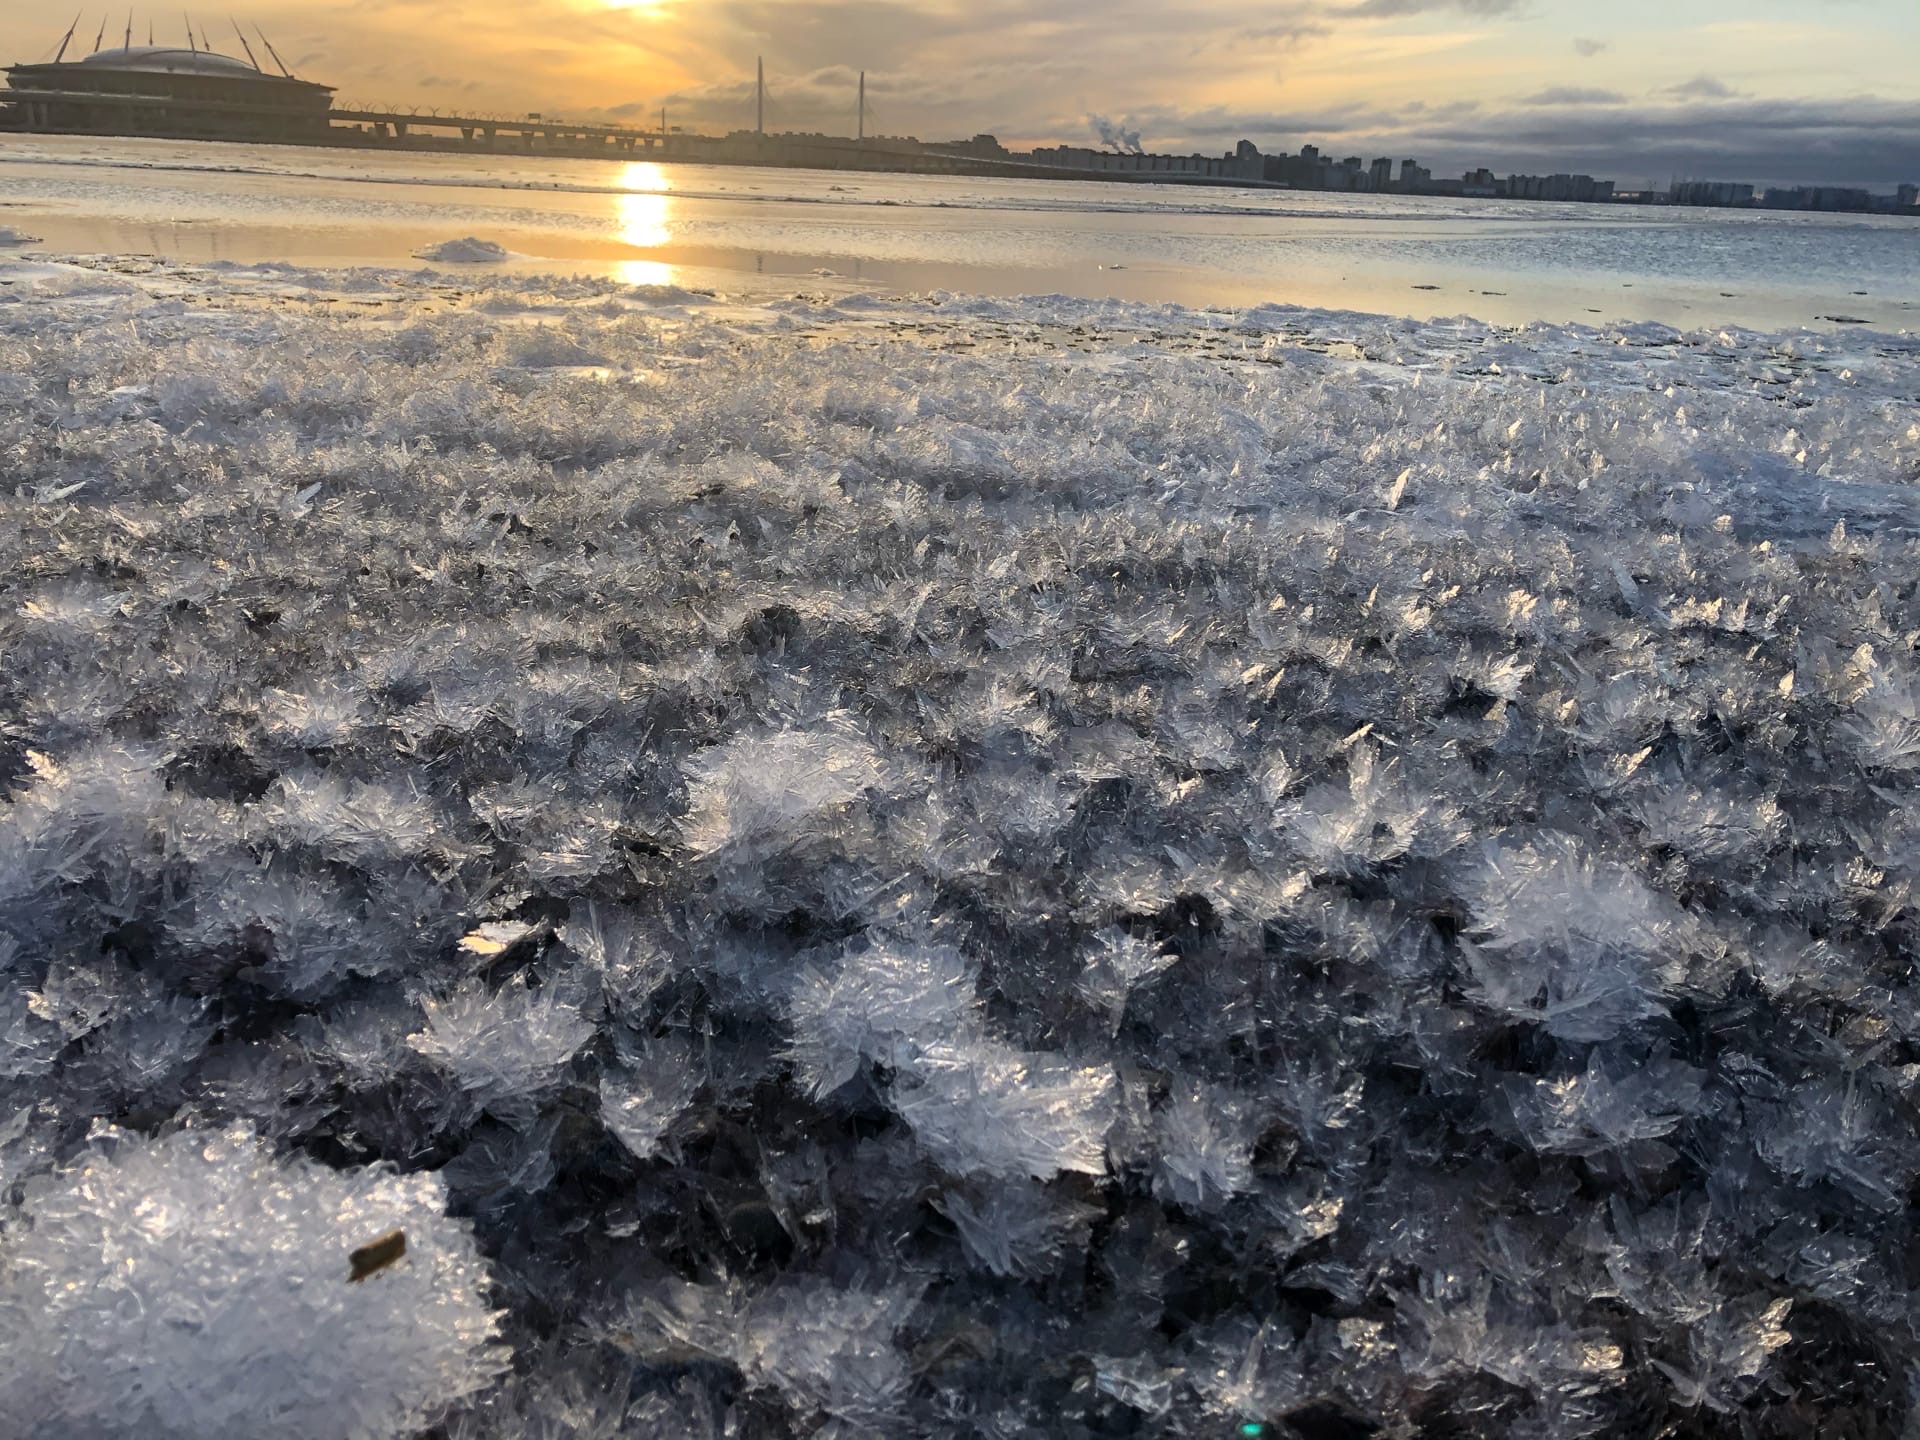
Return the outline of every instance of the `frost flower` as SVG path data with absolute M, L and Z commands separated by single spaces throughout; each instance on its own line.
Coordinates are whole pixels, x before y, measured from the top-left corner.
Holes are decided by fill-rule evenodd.
M 505 1365 L 486 1295 L 489 1277 L 465 1223 L 447 1218 L 443 1185 L 432 1175 L 401 1176 L 379 1168 L 333 1171 L 300 1157 L 284 1162 L 241 1126 L 220 1133 L 182 1131 L 152 1142 L 117 1138 L 29 1191 L 26 1224 L 14 1232 L 0 1281 L 0 1410 L 9 1433 L 59 1440 L 114 1436 L 132 1440 L 377 1440 L 414 1434 L 450 1403 L 487 1385 Z M 379 1257 L 391 1254 L 399 1233 L 405 1252 L 356 1283 L 350 1255 L 385 1238 Z
M 412 1048 L 452 1073 L 462 1086 L 484 1103 L 512 1103 L 530 1097 L 557 1080 L 559 1071 L 594 1034 L 595 1026 L 551 986 L 532 992 L 518 976 L 495 993 L 479 981 L 470 979 L 445 998 L 423 1000 L 428 1026 L 408 1037 Z

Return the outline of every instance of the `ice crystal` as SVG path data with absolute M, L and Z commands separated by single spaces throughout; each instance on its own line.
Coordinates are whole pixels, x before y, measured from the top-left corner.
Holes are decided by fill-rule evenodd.
M 1096 934 L 1076 984 L 1081 994 L 1117 1028 L 1134 988 L 1174 964 L 1178 956 L 1152 939 L 1132 935 L 1115 927 Z
M 487 1298 L 488 1274 L 464 1225 L 445 1216 L 443 1187 L 431 1176 L 404 1177 L 378 1168 L 338 1172 L 302 1159 L 282 1161 L 242 1128 L 180 1132 L 156 1141 L 108 1134 L 70 1166 L 31 1185 L 0 1288 L 0 1407 L 24 1433 L 47 1436 L 289 1437 L 352 1440 L 411 1435 L 455 1401 L 489 1383 L 502 1366 Z M 361 1283 L 351 1280 L 351 1253 L 394 1230 L 405 1235 L 405 1255 Z
M 842 1287 L 818 1278 L 778 1284 L 751 1297 L 735 1286 L 678 1286 L 638 1302 L 631 1332 L 641 1353 L 654 1353 L 659 1345 L 683 1346 L 734 1365 L 750 1384 L 770 1388 L 803 1413 L 821 1409 L 834 1418 L 868 1426 L 882 1423 L 897 1412 L 911 1382 L 904 1358 L 893 1339 L 917 1305 L 917 1286 L 879 1290 L 858 1284 Z
M 1038 1275 L 1051 1272 L 1064 1263 L 1077 1238 L 1082 1241 L 1096 1212 L 1029 1181 L 1013 1180 L 951 1191 L 934 1203 L 953 1223 L 967 1255 L 976 1264 L 996 1275 Z
M 1173 1096 L 1163 1113 L 1155 1191 L 1173 1203 L 1196 1209 L 1215 1205 L 1252 1186 L 1250 1127 L 1245 1118 L 1245 1106 L 1230 1097 L 1212 1096 L 1190 1081 Z
M 893 1103 L 935 1160 L 954 1172 L 1045 1178 L 1065 1170 L 1099 1175 L 1105 1167 L 1104 1139 L 1113 1118 L 1115 1080 L 1105 1067 L 1080 1067 L 983 1041 L 972 1044 L 941 1043 L 929 1047 L 916 1066 L 913 1080 L 895 1087 Z
M 601 1116 L 610 1131 L 638 1158 L 647 1159 L 659 1152 L 668 1132 L 700 1087 L 701 1077 L 689 1046 L 659 1041 L 633 1057 L 620 1072 L 604 1075 L 600 1083 Z
M 17 266 L 0 303 L 0 1414 L 24 1433 L 499 1437 L 1466 1433 L 1551 1440 L 1645 1432 L 1897 1435 L 1915 1422 L 1920 870 L 1920 521 L 1914 337 L 1400 321 L 1267 306 L 1203 312 L 1068 300 L 801 298 L 758 305 L 591 280 L 90 263 Z M 347 1257 L 398 1228 L 407 1254 L 355 1283 Z
M 761 737 L 744 737 L 695 758 L 690 763 L 692 802 L 686 838 L 696 853 L 712 855 L 736 847 L 752 855 L 770 854 L 801 839 L 823 818 L 851 804 L 881 782 L 884 767 L 874 749 L 853 734 L 846 720 L 829 720 L 820 731 L 788 731 Z
M 422 1000 L 427 1026 L 408 1038 L 414 1049 L 451 1072 L 460 1084 L 482 1101 L 515 1106 L 556 1082 L 561 1069 L 595 1033 L 593 1022 L 567 997 L 551 986 L 533 991 L 517 976 L 496 992 L 471 978 L 443 997 Z
M 975 1024 L 977 970 L 956 948 L 884 941 L 846 956 L 831 977 L 809 970 L 796 986 L 789 1012 L 796 1033 L 791 1054 L 801 1080 L 817 1095 L 829 1094 L 854 1078 L 864 1061 L 916 1071 L 928 1047 L 971 1033 Z

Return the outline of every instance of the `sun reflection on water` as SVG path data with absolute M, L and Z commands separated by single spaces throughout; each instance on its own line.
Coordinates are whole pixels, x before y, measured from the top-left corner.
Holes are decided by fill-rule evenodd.
M 674 200 L 668 192 L 671 185 L 662 167 L 649 161 L 626 164 L 619 179 L 623 192 L 615 197 L 617 236 L 622 243 L 637 249 L 656 249 L 671 243 Z M 637 259 L 617 262 L 617 276 L 626 283 L 639 285 L 672 284 L 675 267 L 661 261 Z
M 670 285 L 677 283 L 675 267 L 668 263 L 644 260 L 618 260 L 613 263 L 614 278 L 625 284 L 637 286 Z

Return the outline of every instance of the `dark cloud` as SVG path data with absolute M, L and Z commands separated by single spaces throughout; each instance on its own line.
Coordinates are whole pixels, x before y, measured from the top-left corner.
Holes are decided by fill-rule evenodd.
M 1581 110 L 1527 110 L 1494 112 L 1446 125 L 1422 124 L 1409 134 L 1410 143 L 1449 167 L 1479 160 L 1503 171 L 1578 170 L 1635 184 L 1677 175 L 1740 181 L 1888 185 L 1920 175 L 1920 101 L 1855 100 L 1807 101 L 1750 98 L 1725 101 L 1705 112 L 1691 105 L 1629 106 Z
M 1523 98 L 1520 103 L 1531 106 L 1615 105 L 1626 103 L 1627 97 L 1621 93 L 1604 89 L 1561 86 L 1549 88 Z
M 1308 142 L 1331 154 L 1415 156 L 1444 176 L 1485 165 L 1500 173 L 1585 172 L 1635 187 L 1652 179 L 1662 186 L 1674 175 L 1768 183 L 1860 184 L 1881 188 L 1920 176 L 1920 102 L 1867 98 L 1823 102 L 1746 98 L 1703 108 L 1689 104 L 1489 107 L 1470 101 L 1439 107 L 1413 102 L 1397 107 L 1350 105 L 1291 111 L 1151 109 L 1133 117 L 1149 137 L 1168 136 L 1148 149 L 1222 151 L 1243 135 L 1270 152 L 1293 151 Z
M 1592 58 L 1607 50 L 1609 46 L 1608 41 L 1587 37 L 1575 37 L 1572 42 L 1574 51 L 1584 58 Z

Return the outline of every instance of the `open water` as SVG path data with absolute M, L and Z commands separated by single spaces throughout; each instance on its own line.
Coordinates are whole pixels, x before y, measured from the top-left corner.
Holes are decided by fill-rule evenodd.
M 749 293 L 801 289 L 1076 295 L 1199 305 L 1277 302 L 1425 317 L 1467 314 L 1494 322 L 1652 319 L 1680 325 L 1913 328 L 1920 319 L 1920 224 L 1905 218 L 1550 204 L 563 160 L 535 157 L 405 154 L 79 137 L 0 137 L 0 225 L 38 237 L 47 253 L 150 254 L 178 260 L 396 266 L 432 245 L 472 234 L 507 248 L 506 270 L 604 274 L 641 283 L 704 285 Z

